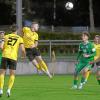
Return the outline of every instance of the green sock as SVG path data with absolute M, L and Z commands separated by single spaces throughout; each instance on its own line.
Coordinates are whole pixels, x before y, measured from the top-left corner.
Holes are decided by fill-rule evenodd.
M 74 80 L 74 85 L 77 85 L 78 80 Z
M 81 79 L 81 83 L 85 82 L 85 78 L 83 76 Z
M 100 80 L 97 80 L 99 85 L 100 85 Z

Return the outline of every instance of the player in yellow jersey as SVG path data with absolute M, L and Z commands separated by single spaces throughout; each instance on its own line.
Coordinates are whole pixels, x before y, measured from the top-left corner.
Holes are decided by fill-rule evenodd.
M 0 45 L 4 39 L 4 36 L 5 32 L 4 31 L 0 31 Z M 1 66 L 2 54 L 2 49 L 0 49 L 0 66 Z
M 99 35 L 95 35 L 94 42 L 94 46 L 96 50 L 96 56 L 94 58 L 94 62 L 96 62 L 97 69 L 96 74 L 97 80 L 100 86 L 100 36 Z M 86 78 L 85 82 L 86 82 L 88 78 L 91 71 L 89 70 L 86 74 Z M 94 64 L 93 65 L 94 67 Z M 85 84 L 85 83 L 84 82 L 84 84 Z
M 18 34 L 17 36 L 17 31 L 14 30 L 16 30 L 15 26 L 11 27 L 13 28 L 13 32 L 10 34 L 4 36 L 4 40 L 1 45 L 0 47 L 2 48 L 2 60 L 0 70 L 1 68 L 0 73 L 0 95 L 1 97 L 3 93 L 4 79 L 5 73 L 7 68 L 9 68 L 10 76 L 8 84 L 7 95 L 9 98 L 11 90 L 11 89 L 14 83 L 15 75 L 16 66 L 17 62 L 17 58 L 19 46 L 20 46 L 20 47 L 22 51 L 23 56 L 25 56 L 25 50 L 23 42 L 23 40 Z
M 94 45 L 96 49 L 96 55 L 94 59 L 96 60 L 100 58 L 100 36 L 98 35 L 96 35 L 94 41 Z M 100 60 L 96 62 L 97 69 L 96 76 L 99 86 L 100 84 Z
M 29 27 L 23 27 L 23 36 L 24 44 L 26 51 L 26 55 L 32 63 L 34 65 L 40 70 L 41 70 L 47 74 L 51 79 L 52 77 L 52 76 L 49 71 L 47 66 L 43 60 L 39 51 L 37 47 L 38 45 L 38 34 L 37 33 L 39 26 L 37 22 L 33 22 L 31 26 Z

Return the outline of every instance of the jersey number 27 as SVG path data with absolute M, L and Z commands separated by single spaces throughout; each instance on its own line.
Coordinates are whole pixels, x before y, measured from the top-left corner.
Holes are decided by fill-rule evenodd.
M 8 40 L 7 46 L 8 45 L 14 46 L 16 44 L 17 40 L 16 38 L 11 38 L 11 36 Z

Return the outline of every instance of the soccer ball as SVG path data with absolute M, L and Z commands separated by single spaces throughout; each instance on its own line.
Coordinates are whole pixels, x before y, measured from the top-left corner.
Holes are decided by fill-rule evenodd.
M 65 8 L 68 10 L 72 10 L 74 5 L 73 4 L 72 2 L 68 2 L 65 4 Z

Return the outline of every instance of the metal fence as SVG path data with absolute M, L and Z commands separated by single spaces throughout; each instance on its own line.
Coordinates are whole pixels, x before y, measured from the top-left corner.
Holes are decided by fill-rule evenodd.
M 49 60 L 50 62 L 52 60 L 52 56 L 55 56 L 51 53 L 55 52 L 56 58 L 58 60 L 63 60 L 61 59 L 66 60 L 73 61 L 74 60 L 78 50 L 78 46 L 81 41 L 82 40 L 39 40 L 39 47 L 42 54 L 43 54 L 43 51 L 45 53 L 44 58 Z
M 78 46 L 81 41 L 82 40 L 39 40 L 39 48 L 41 52 L 42 56 L 43 57 L 45 61 L 48 66 L 49 70 L 52 74 L 73 74 L 76 61 L 76 54 L 78 50 Z M 17 67 L 16 74 L 38 74 L 36 73 L 42 74 L 42 72 L 41 71 L 37 71 L 37 70 L 34 66 L 34 70 L 33 71 L 33 67 L 32 63 L 27 60 L 29 59 L 25 59 L 28 61 L 23 61 L 23 59 L 21 63 L 21 61 L 18 61 Z M 54 59 L 53 50 L 54 51 L 56 56 Z M 44 55 L 43 56 L 43 51 L 46 54 Z

